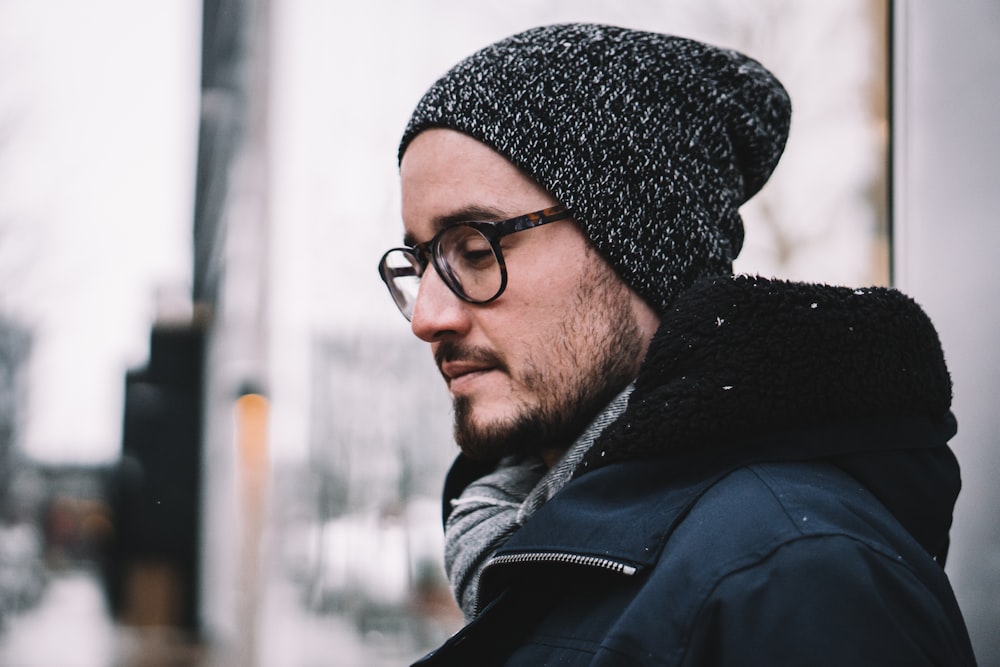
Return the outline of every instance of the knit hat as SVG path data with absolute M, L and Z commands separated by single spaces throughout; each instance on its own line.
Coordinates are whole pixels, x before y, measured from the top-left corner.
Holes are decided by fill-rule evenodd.
M 468 57 L 439 79 L 419 102 L 400 140 L 399 160 L 416 134 L 435 126 L 464 132 L 497 151 L 533 178 L 565 206 L 621 277 L 657 310 L 663 313 L 678 294 L 702 276 L 730 274 L 744 237 L 738 207 L 759 190 L 773 171 L 783 150 L 790 121 L 790 102 L 784 88 L 761 64 L 740 53 L 673 36 L 595 24 L 563 24 L 535 28 L 497 42 Z

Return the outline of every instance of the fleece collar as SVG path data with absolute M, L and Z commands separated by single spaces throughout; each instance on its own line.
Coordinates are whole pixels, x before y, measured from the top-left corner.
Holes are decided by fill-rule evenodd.
M 732 444 L 783 430 L 895 417 L 918 416 L 936 420 L 948 419 L 952 388 L 938 337 L 928 317 L 912 299 L 891 288 L 856 289 L 737 276 L 703 280 L 680 296 L 664 316 L 636 382 L 636 387 L 624 416 L 606 430 L 578 468 L 577 475 L 616 461 L 668 454 L 711 450 L 724 453 Z

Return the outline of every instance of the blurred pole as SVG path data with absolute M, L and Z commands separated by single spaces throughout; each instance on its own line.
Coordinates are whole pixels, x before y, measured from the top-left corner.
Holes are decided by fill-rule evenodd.
M 264 393 L 269 384 L 270 306 L 270 183 L 269 154 L 270 0 L 204 0 L 203 19 L 202 107 L 194 217 L 194 301 L 210 323 L 206 351 L 202 531 L 204 548 L 201 620 L 205 635 L 218 646 L 252 654 L 256 630 L 245 622 L 256 617 L 258 583 L 247 578 L 257 574 L 256 561 L 240 565 L 245 557 L 257 558 L 257 551 L 244 548 L 259 541 L 264 484 L 261 452 L 263 432 L 254 400 L 234 405 L 233 396 L 247 397 L 246 382 Z M 241 667 L 252 664 L 250 655 L 233 663 Z
M 238 397 L 235 407 L 235 426 L 239 481 L 240 514 L 242 526 L 239 549 L 239 575 L 240 593 L 236 614 L 239 633 L 234 664 L 244 667 L 254 667 L 257 663 L 258 626 L 261 596 L 262 566 L 261 550 L 268 505 L 269 457 L 267 443 L 269 405 L 265 396 L 249 393 Z
M 937 326 L 953 380 L 955 413 L 960 427 L 952 445 L 962 467 L 962 491 L 957 503 L 947 569 L 967 622 L 980 665 L 1000 665 L 1000 522 L 1000 488 L 995 481 L 1000 470 L 1000 411 L 996 410 L 1000 387 L 1000 349 L 995 342 L 1000 331 L 1000 309 L 996 293 L 1000 275 L 996 254 L 1000 246 L 1000 227 L 997 223 L 1000 138 L 996 125 L 1000 99 L 1000 5 L 994 0 L 969 0 L 958 7 L 944 3 L 896 1 L 893 9 L 893 104 L 894 219 L 893 238 L 895 284 L 923 305 Z

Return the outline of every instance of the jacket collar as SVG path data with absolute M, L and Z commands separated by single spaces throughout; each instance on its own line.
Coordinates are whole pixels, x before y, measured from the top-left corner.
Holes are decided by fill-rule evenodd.
M 723 452 L 733 443 L 783 430 L 893 417 L 920 416 L 935 420 L 947 419 L 951 398 L 951 385 L 937 333 L 925 313 L 912 300 L 896 290 L 881 288 L 855 289 L 739 276 L 704 279 L 682 294 L 665 315 L 641 369 L 625 415 L 607 429 L 586 456 L 577 474 L 620 460 L 711 449 Z
M 523 571 L 536 565 L 557 562 L 597 565 L 609 570 L 634 574 L 655 564 L 670 534 L 700 496 L 728 471 L 704 461 L 690 467 L 681 475 L 675 473 L 676 461 L 658 459 L 649 461 L 629 461 L 605 467 L 574 480 L 543 506 L 493 555 L 480 580 L 480 600 L 491 600 Z M 669 477 L 671 484 L 663 484 Z
M 558 561 L 592 564 L 602 561 L 608 570 L 617 565 L 639 573 L 657 562 L 671 534 L 700 497 L 721 478 L 744 465 L 788 461 L 821 461 L 835 465 L 868 487 L 926 549 L 944 565 L 953 506 L 959 487 L 956 461 L 944 442 L 955 432 L 953 418 L 934 421 L 921 417 L 897 417 L 845 423 L 822 428 L 789 429 L 761 438 L 742 439 L 731 451 L 686 453 L 616 462 L 577 477 L 541 508 L 494 554 L 491 562 L 516 566 L 487 566 L 480 582 L 481 600 L 491 600 L 525 570 L 516 563 L 528 568 L 537 563 Z

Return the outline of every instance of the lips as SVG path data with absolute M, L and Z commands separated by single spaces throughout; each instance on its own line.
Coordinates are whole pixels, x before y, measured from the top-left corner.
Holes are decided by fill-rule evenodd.
M 496 366 L 479 362 L 459 361 L 452 361 L 441 363 L 440 369 L 448 384 L 450 385 L 455 381 L 469 376 L 475 374 L 479 374 L 496 369 Z
M 478 377 L 490 372 L 504 370 L 502 362 L 493 354 L 481 348 L 469 348 L 446 342 L 441 344 L 435 352 L 435 359 L 441 373 L 449 387 L 454 391 Z

